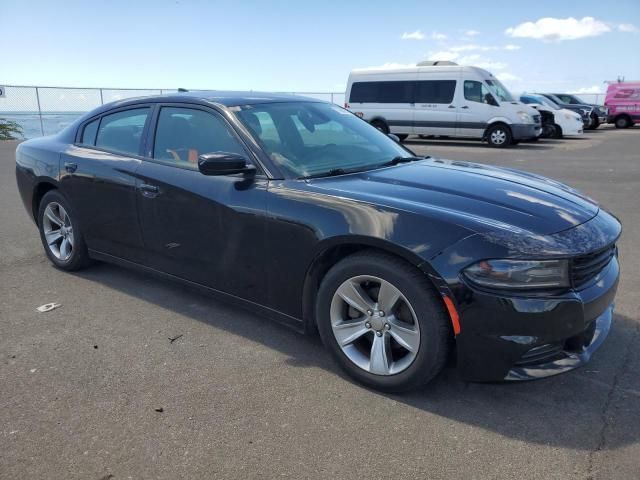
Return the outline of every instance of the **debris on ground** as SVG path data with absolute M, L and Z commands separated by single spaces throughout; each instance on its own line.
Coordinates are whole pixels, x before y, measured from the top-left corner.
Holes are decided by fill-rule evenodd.
M 42 313 L 51 311 L 62 306 L 62 305 L 58 303 L 52 302 L 53 303 L 48 303 L 40 306 L 36 308 L 37 311 Z
M 173 342 L 177 340 L 182 337 L 183 337 L 183 334 L 180 334 L 174 337 L 170 337 L 168 338 L 170 342 L 171 343 L 175 343 Z
M 156 410 L 154 411 L 161 413 L 164 411 L 163 408 L 164 407 L 157 407 L 153 409 Z

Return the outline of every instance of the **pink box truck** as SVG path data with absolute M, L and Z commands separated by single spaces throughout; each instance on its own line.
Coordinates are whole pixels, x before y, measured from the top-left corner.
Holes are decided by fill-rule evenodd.
M 611 82 L 608 87 L 605 100 L 605 105 L 608 109 L 608 123 L 614 123 L 617 128 L 627 128 L 633 126 L 635 123 L 640 122 L 640 82 Z

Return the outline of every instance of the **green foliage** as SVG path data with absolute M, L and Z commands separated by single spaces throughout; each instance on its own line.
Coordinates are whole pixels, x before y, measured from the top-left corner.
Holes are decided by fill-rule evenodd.
M 0 140 L 7 140 L 18 139 L 19 137 L 23 137 L 23 132 L 21 126 L 17 122 L 0 118 Z

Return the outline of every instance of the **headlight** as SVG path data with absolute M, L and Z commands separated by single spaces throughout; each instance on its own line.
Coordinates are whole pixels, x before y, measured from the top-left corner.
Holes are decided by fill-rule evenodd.
M 522 121 L 526 123 L 533 123 L 533 120 L 531 116 L 527 113 L 523 111 L 518 111 L 517 114 Z
M 484 260 L 468 267 L 463 271 L 465 276 L 472 282 L 480 286 L 492 288 L 507 289 L 528 289 L 569 287 L 568 260 L 516 260 L 494 259 L 492 260 Z

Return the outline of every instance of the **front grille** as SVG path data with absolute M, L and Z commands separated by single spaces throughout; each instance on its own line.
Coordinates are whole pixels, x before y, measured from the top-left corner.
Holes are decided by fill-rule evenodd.
M 607 266 L 616 253 L 616 245 L 610 246 L 595 252 L 573 258 L 571 264 L 571 278 L 573 286 L 576 287 L 583 285 L 592 279 Z
M 541 120 L 541 119 L 540 115 L 533 115 L 533 119 L 536 124 L 540 124 Z

